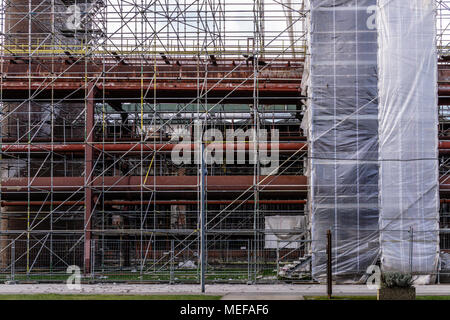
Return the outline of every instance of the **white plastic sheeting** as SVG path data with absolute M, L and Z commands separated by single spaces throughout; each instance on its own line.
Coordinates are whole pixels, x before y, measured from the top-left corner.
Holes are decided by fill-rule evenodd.
M 290 248 L 294 249 L 299 247 L 307 229 L 305 216 L 267 216 L 265 219 L 265 248 L 271 249 L 282 248 Z
M 377 22 L 379 37 L 379 104 L 380 208 L 380 239 L 382 268 L 386 271 L 396 271 L 426 273 L 434 273 L 437 269 L 439 250 L 439 233 L 438 131 L 437 86 L 437 55 L 435 43 L 436 33 L 435 0 L 378 0 Z
M 307 111 L 302 125 L 308 137 L 309 147 L 308 168 L 307 173 L 310 185 L 309 204 L 312 243 L 311 245 L 313 278 L 322 281 L 326 274 L 326 230 L 332 230 L 333 252 L 333 274 L 343 279 L 358 280 L 368 267 L 376 261 L 378 254 L 378 178 L 378 111 L 377 88 L 377 35 L 375 21 L 376 0 L 310 0 L 308 4 L 309 13 L 306 24 L 308 31 L 308 47 L 310 51 L 305 66 L 303 92 L 308 94 Z
M 308 96 L 307 108 L 302 125 L 308 137 L 309 151 L 307 171 L 310 186 L 309 205 L 313 278 L 322 281 L 326 273 L 326 230 L 332 230 L 333 273 L 338 280 L 358 280 L 365 272 L 366 268 L 381 258 L 383 271 L 411 272 L 430 275 L 437 271 L 439 252 L 439 197 L 438 152 L 437 67 L 435 1 L 428 0 L 308 0 L 309 13 L 305 22 L 308 33 L 308 50 L 302 84 L 302 92 Z M 418 280 L 423 283 L 430 280 L 429 276 Z

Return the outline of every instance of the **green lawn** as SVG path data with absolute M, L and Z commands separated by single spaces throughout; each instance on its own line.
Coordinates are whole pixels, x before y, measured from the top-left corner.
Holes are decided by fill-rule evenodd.
M 127 281 L 168 281 L 171 279 L 169 270 L 163 270 L 165 271 L 150 272 L 146 273 L 141 276 L 138 272 L 121 271 L 100 273 L 96 274 L 94 278 L 88 277 L 82 277 L 82 281 L 99 281 L 104 282 Z M 222 269 L 211 269 L 207 271 L 206 278 L 209 281 L 234 280 L 243 282 L 248 280 L 248 269 L 239 268 L 230 269 L 224 268 Z M 13 279 L 17 281 L 47 281 L 65 282 L 69 275 L 64 272 L 60 273 L 46 274 L 31 274 L 27 275 L 22 273 L 17 273 Z M 197 270 L 175 270 L 173 273 L 173 280 L 176 282 L 199 282 L 199 274 Z M 266 276 L 276 276 L 276 272 L 272 270 L 265 270 L 257 275 Z M 0 282 L 5 281 L 10 279 L 9 275 L 0 275 Z
M 337 301 L 342 300 L 377 300 L 377 296 L 333 296 L 332 299 Z M 416 300 L 450 300 L 450 295 L 448 296 L 418 296 L 417 295 Z M 306 300 L 328 300 L 328 296 L 304 296 L 305 301 Z
M 96 295 L 64 294 L 15 294 L 11 295 L 0 295 L 0 300 L 219 300 L 222 296 L 206 295 Z

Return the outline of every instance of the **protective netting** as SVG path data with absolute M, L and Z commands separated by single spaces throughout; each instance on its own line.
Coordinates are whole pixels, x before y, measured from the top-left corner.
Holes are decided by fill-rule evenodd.
M 313 277 L 320 280 L 326 273 L 326 232 L 330 229 L 333 235 L 333 274 L 352 279 L 357 276 L 376 260 L 378 252 L 378 113 L 377 86 L 377 36 L 374 18 L 376 0 L 310 0 L 309 42 L 310 58 L 306 65 L 309 73 L 308 82 L 303 84 L 308 87 L 308 112 L 306 118 L 306 126 L 309 143 L 309 178 L 310 188 L 309 205 L 311 220 L 312 252 L 312 267 Z

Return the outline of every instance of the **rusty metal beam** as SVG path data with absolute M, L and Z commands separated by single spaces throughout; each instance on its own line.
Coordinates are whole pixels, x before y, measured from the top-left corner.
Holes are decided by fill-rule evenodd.
M 86 201 L 82 200 L 77 200 L 79 201 L 1 201 L 0 203 L 2 207 L 15 206 L 51 206 L 49 205 L 58 206 L 69 206 L 84 205 Z
M 438 144 L 439 151 L 440 156 L 441 155 L 445 155 L 450 154 L 450 141 L 441 139 L 439 142 L 439 146 Z M 444 139 L 448 139 L 447 137 Z
M 142 187 L 146 190 L 181 191 L 197 191 L 197 176 L 149 176 Z M 114 191 L 134 191 L 141 190 L 141 176 L 101 176 L 93 178 L 90 184 L 95 191 L 96 188 Z M 272 176 L 259 178 L 261 188 L 268 191 L 307 191 L 307 178 L 304 176 L 287 176 Z M 208 184 L 207 191 L 235 191 L 242 192 L 253 186 L 253 176 L 207 176 Z M 58 191 L 73 191 L 80 190 L 85 186 L 84 177 L 53 177 L 53 190 Z M 7 178 L 2 180 L 1 187 L 1 192 L 5 193 L 12 192 L 27 192 L 28 182 L 28 178 Z M 50 190 L 51 186 L 51 182 L 50 177 L 37 177 L 32 180 L 30 187 L 32 191 L 46 190 Z
M 153 200 L 149 201 L 131 200 L 107 200 L 102 203 L 108 205 L 146 205 L 150 204 L 163 205 L 198 205 L 200 201 L 196 200 Z M 8 201 L 0 201 L 1 206 L 43 206 L 41 205 L 48 206 L 52 205 L 55 206 L 70 206 L 83 205 L 84 201 L 81 200 L 77 201 Z M 308 202 L 305 200 L 259 200 L 258 204 L 276 204 L 299 205 L 303 205 Z M 213 205 L 243 204 L 241 203 L 250 204 L 254 204 L 255 200 L 206 200 L 207 204 Z
M 102 97 L 110 100 L 119 99 L 124 102 L 140 99 L 142 85 L 146 88 L 153 88 L 147 92 L 145 99 L 153 102 L 155 91 L 155 98 L 161 102 L 187 102 L 197 98 L 197 78 L 207 78 L 205 89 L 210 103 L 215 103 L 223 99 L 222 103 L 253 103 L 254 82 L 253 77 L 253 67 L 244 65 L 238 66 L 233 65 L 234 61 L 222 60 L 217 60 L 217 65 L 208 68 L 208 74 L 203 71 L 198 74 L 196 65 L 187 61 L 181 64 L 157 65 L 156 76 L 158 80 L 154 89 L 152 81 L 155 75 L 154 65 L 144 65 L 143 70 L 138 60 L 126 65 L 117 65 L 113 55 L 109 61 L 99 60 L 85 62 L 81 60 L 68 68 L 60 58 L 46 59 L 38 59 L 32 63 L 30 68 L 28 64 L 18 63 L 11 63 L 9 58 L 5 56 L 2 64 L 3 78 L 0 87 L 3 100 L 19 101 L 30 98 L 30 91 L 34 99 L 77 99 L 81 100 L 85 99 L 84 88 L 86 74 L 88 82 L 101 78 L 96 86 Z M 258 75 L 257 88 L 261 103 L 274 104 L 284 103 L 297 104 L 300 98 L 303 61 L 284 61 L 272 63 L 264 67 Z M 438 66 L 439 71 L 438 86 L 440 104 L 450 104 L 450 66 L 441 62 Z M 54 74 L 61 75 L 52 82 L 45 79 L 53 79 Z M 108 70 L 105 75 L 102 70 Z M 23 80 L 26 74 L 28 80 Z M 54 71 L 51 75 L 49 69 Z
M 115 144 L 109 143 L 101 144 L 95 142 L 92 146 L 94 152 L 150 152 L 155 150 L 161 152 L 173 150 L 175 146 L 178 146 L 186 151 L 191 150 L 195 150 L 195 144 L 182 144 L 160 143 L 156 144 L 148 143 L 143 144 L 137 143 L 119 143 Z M 2 152 L 6 153 L 25 153 L 29 152 L 36 153 L 44 153 L 52 151 L 58 153 L 62 153 L 85 152 L 86 144 L 79 144 L 3 144 L 1 148 Z M 210 143 L 208 148 L 222 148 L 223 151 L 229 148 L 235 150 L 248 150 L 254 147 L 252 143 Z M 278 150 L 294 152 L 299 150 L 303 150 L 307 151 L 307 142 L 283 142 L 278 144 Z M 440 154 L 450 154 L 450 140 L 440 140 L 438 147 Z M 263 149 L 271 150 L 271 144 L 260 143 L 258 148 Z M 443 139 L 449 139 L 447 137 Z
M 155 75 L 155 65 L 127 60 L 128 65 L 118 65 L 112 56 L 110 61 L 99 59 L 90 60 L 85 64 L 82 59 L 68 68 L 61 59 L 55 56 L 53 60 L 47 59 L 38 59 L 29 65 L 25 64 L 10 63 L 7 56 L 2 64 L 3 80 L 0 85 L 3 100 L 21 100 L 29 98 L 30 91 L 34 99 L 61 99 L 65 97 L 72 99 L 84 99 L 84 87 L 86 75 L 89 82 L 100 78 L 105 80 L 97 82 L 96 86 L 102 96 L 110 100 L 119 99 L 124 102 L 140 99 L 142 86 L 153 89 L 147 92 L 145 98 L 153 102 L 153 95 L 155 90 L 157 100 L 167 102 L 187 102 L 197 98 L 197 78 L 207 78 L 204 88 L 207 92 L 208 102 L 213 103 L 220 101 L 231 103 L 252 103 L 254 90 L 253 67 L 243 64 L 237 65 L 231 60 L 217 61 L 217 65 L 210 67 L 207 73 L 202 69 L 198 70 L 197 65 L 198 61 L 184 61 L 180 64 L 162 65 L 157 65 Z M 258 90 L 261 101 L 274 104 L 283 103 L 297 103 L 300 96 L 300 81 L 304 63 L 299 60 L 288 63 L 284 60 L 274 62 L 260 70 L 258 77 Z M 154 91 L 152 80 L 155 76 L 158 80 Z M 54 74 L 60 75 L 52 82 Z M 27 74 L 27 81 L 23 79 Z M 53 69 L 53 74 L 48 73 Z
M 175 191 L 195 191 L 198 189 L 196 176 L 148 176 L 146 183 L 142 187 L 146 190 Z M 93 190 L 102 189 L 114 191 L 134 191 L 141 190 L 141 177 L 139 176 L 99 176 L 92 179 L 91 185 Z M 262 188 L 267 191 L 284 191 L 307 192 L 308 188 L 308 180 L 306 176 L 294 175 L 286 175 L 284 176 L 270 176 L 260 184 Z M 242 192 L 253 186 L 253 176 L 242 176 L 208 176 L 208 191 L 231 191 Z M 79 190 L 83 193 L 84 181 L 84 177 L 53 177 L 53 190 L 58 191 L 74 191 Z M 1 192 L 5 194 L 12 192 L 27 192 L 28 178 L 3 178 L 1 185 Z M 35 177 L 30 185 L 31 191 L 46 191 L 51 189 L 51 177 Z M 440 178 L 440 191 L 443 193 L 450 193 L 450 176 L 444 176 Z M 260 176 L 259 180 L 265 179 L 267 177 Z
M 163 205 L 198 205 L 199 201 L 197 200 L 153 200 L 149 201 L 131 200 L 107 200 L 103 202 L 106 205 L 146 205 L 150 204 Z M 77 201 L 63 201 L 59 200 L 57 201 L 1 201 L 0 204 L 3 207 L 16 207 L 14 206 L 22 207 L 30 205 L 31 206 L 69 206 L 84 205 L 84 201 L 81 200 Z M 258 204 L 276 204 L 299 205 L 303 205 L 307 204 L 307 200 L 259 200 Z M 255 200 L 249 200 L 245 201 L 239 200 L 206 200 L 207 204 L 212 205 L 218 205 L 239 204 L 243 203 L 250 204 L 254 204 Z M 450 204 L 450 199 L 441 199 L 440 204 Z
M 148 143 L 143 144 L 137 143 L 120 143 L 118 144 L 92 144 L 94 151 L 117 152 L 140 152 L 141 150 L 145 152 L 152 151 L 172 151 L 176 145 L 186 151 L 191 150 L 195 150 L 195 144 L 166 144 L 160 143 L 156 144 Z M 83 144 L 3 144 L 1 150 L 6 153 L 48 152 L 51 151 L 61 153 L 84 152 L 87 145 Z M 248 150 L 254 147 L 254 143 L 212 143 L 207 146 L 210 148 L 222 148 L 222 150 L 226 150 L 227 148 L 235 150 Z M 296 151 L 300 149 L 306 149 L 306 143 L 278 143 L 278 150 L 283 151 Z M 271 150 L 272 148 L 271 144 L 263 143 L 259 143 L 259 149 Z

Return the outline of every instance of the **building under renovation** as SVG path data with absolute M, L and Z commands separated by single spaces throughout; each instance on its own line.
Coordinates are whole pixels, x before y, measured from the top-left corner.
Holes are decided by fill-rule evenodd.
M 0 61 L 1 149 L 0 280 L 62 281 L 75 266 L 80 268 L 89 281 L 190 282 L 225 282 L 324 281 L 327 263 L 327 232 L 331 232 L 332 271 L 338 281 L 364 282 L 368 266 L 379 265 L 383 271 L 409 272 L 425 283 L 450 279 L 450 1 L 418 0 L 66 0 L 0 0 Z

